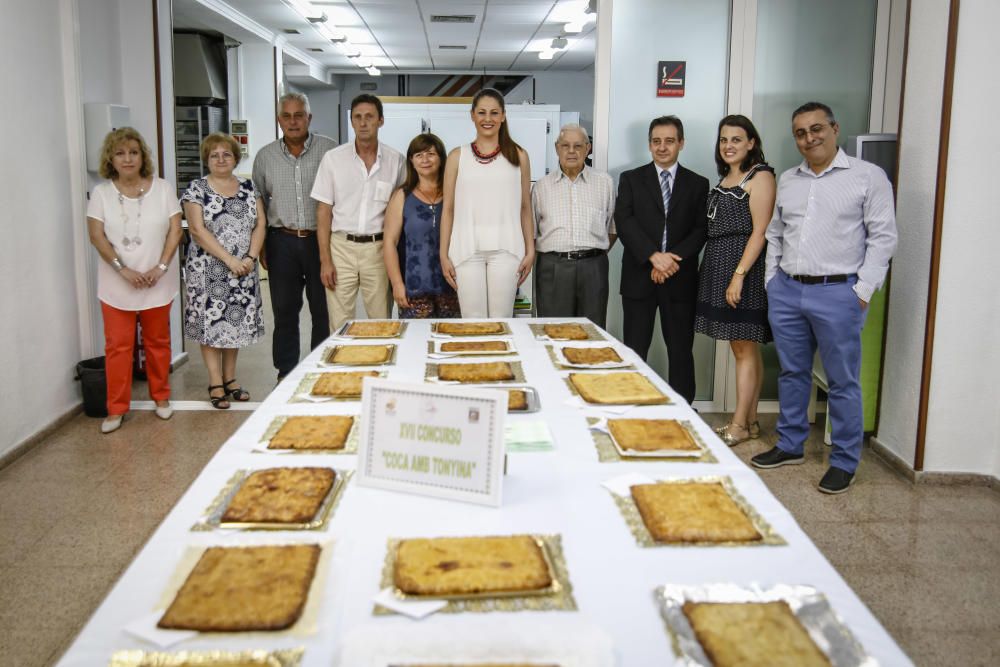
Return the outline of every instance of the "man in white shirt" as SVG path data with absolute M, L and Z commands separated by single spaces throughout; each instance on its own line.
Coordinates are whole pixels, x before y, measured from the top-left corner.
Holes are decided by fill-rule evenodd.
M 807 411 L 811 391 L 813 358 L 817 348 L 829 381 L 828 404 L 833 444 L 828 470 L 819 483 L 819 491 L 830 494 L 847 492 L 861 456 L 863 433 L 863 409 L 860 383 L 861 333 L 872 294 L 883 284 L 897 240 L 892 189 L 885 172 L 878 166 L 846 155 L 838 146 L 839 127 L 829 106 L 811 101 L 794 110 L 792 120 L 793 135 L 804 162 L 780 175 L 774 214 L 766 232 L 767 246 L 765 280 L 770 320 L 780 365 L 778 439 L 775 447 L 750 459 L 756 468 L 771 468 L 804 462 L 803 446 L 809 431 Z
M 532 206 L 535 220 L 538 251 L 535 270 L 537 315 L 541 317 L 587 317 L 601 327 L 605 327 L 608 296 L 608 251 L 616 239 L 614 223 L 614 185 L 610 176 L 587 167 L 584 161 L 590 150 L 589 136 L 579 124 L 567 124 L 561 128 L 555 145 L 559 160 L 560 169 L 545 176 L 536 183 L 532 192 Z
M 335 331 L 355 316 L 357 296 L 360 287 L 367 317 L 376 319 L 389 317 L 391 303 L 389 282 L 383 262 L 382 241 L 385 210 L 392 193 L 403 184 L 405 177 L 405 158 L 397 151 L 378 141 L 378 130 L 384 123 L 382 102 L 374 95 L 362 94 L 352 100 L 350 117 L 356 140 L 327 152 L 320 165 L 311 194 L 317 202 L 317 238 L 321 262 L 320 277 L 326 289 L 331 331 Z

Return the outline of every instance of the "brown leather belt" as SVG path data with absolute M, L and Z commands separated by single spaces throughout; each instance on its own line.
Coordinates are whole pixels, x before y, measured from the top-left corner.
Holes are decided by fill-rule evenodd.
M 311 229 L 295 229 L 275 226 L 270 228 L 283 233 L 300 238 L 306 238 L 315 235 L 316 231 Z
M 605 254 L 605 250 L 595 248 L 592 249 L 564 252 L 555 252 L 549 253 L 557 256 L 563 259 L 575 260 L 593 257 Z
M 379 241 L 383 239 L 383 234 L 382 232 L 370 235 L 362 235 L 346 234 L 346 239 L 349 241 L 359 243 L 367 243 Z

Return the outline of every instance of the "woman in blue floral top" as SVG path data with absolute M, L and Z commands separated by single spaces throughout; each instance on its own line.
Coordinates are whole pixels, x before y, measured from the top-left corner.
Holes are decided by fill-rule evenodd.
M 401 318 L 446 318 L 459 317 L 460 311 L 456 293 L 443 277 L 439 256 L 441 207 L 443 198 L 444 166 L 446 155 L 443 143 L 435 134 L 427 133 L 415 136 L 408 147 L 406 164 L 407 176 L 404 186 L 392 196 L 385 214 L 383 255 L 395 302 Z
M 186 304 L 184 318 L 184 335 L 199 342 L 209 377 L 209 396 L 213 406 L 222 410 L 230 407 L 229 400 L 248 401 L 251 395 L 236 382 L 236 366 L 238 351 L 260 339 L 264 335 L 257 261 L 265 236 L 265 216 L 260 197 L 250 180 L 235 177 L 233 171 L 241 156 L 239 145 L 232 136 L 214 132 L 202 142 L 200 150 L 203 163 L 208 163 L 209 175 L 193 181 L 181 198 L 192 239 L 186 262 Z

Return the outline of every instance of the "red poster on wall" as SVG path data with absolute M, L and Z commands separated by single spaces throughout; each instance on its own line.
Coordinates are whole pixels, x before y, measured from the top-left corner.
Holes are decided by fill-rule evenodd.
M 686 61 L 660 61 L 658 65 L 657 74 L 657 97 L 683 97 L 685 93 L 686 77 Z

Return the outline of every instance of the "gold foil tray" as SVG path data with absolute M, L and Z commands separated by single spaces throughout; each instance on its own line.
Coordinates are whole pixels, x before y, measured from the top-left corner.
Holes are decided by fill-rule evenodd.
M 256 470 L 239 470 L 235 472 L 207 509 L 201 520 L 192 527 L 191 531 L 209 531 L 217 529 L 242 530 L 323 530 L 328 524 L 349 480 L 353 475 L 353 471 L 335 470 L 335 478 L 331 487 L 311 521 L 299 523 L 253 522 L 223 522 L 222 517 L 235 495 L 246 480 Z
M 408 322 L 404 320 L 384 320 L 392 322 L 399 322 L 399 328 L 398 332 L 394 334 L 364 336 L 366 335 L 347 334 L 348 329 L 356 320 L 351 320 L 346 323 L 333 335 L 337 337 L 364 340 L 380 339 L 397 338 L 401 338 L 407 329 Z M 366 322 L 371 320 L 362 320 Z
M 609 366 L 605 365 L 593 365 L 589 366 L 579 365 L 570 365 L 560 357 L 556 346 L 550 344 L 545 346 L 548 356 L 554 367 L 558 370 L 576 371 L 581 370 L 636 370 L 636 365 L 626 362 L 622 365 Z M 582 343 L 587 341 L 571 341 Z
M 559 535 L 532 535 L 542 552 L 549 570 L 552 583 L 548 588 L 528 592 L 520 591 L 508 593 L 496 592 L 450 596 L 431 596 L 409 595 L 395 587 L 393 575 L 397 550 L 402 539 L 388 539 L 387 552 L 382 574 L 381 588 L 392 588 L 396 598 L 407 600 L 447 600 L 448 604 L 437 613 L 513 611 L 577 610 Z M 396 614 L 392 611 L 377 604 L 372 612 L 376 615 Z
M 638 544 L 643 547 L 733 547 L 780 546 L 788 544 L 746 499 L 736 489 L 731 479 L 727 476 L 704 476 L 693 478 L 654 479 L 655 483 L 679 484 L 696 483 L 719 483 L 734 502 L 748 518 L 761 536 L 761 540 L 747 541 L 703 541 L 681 542 L 657 542 L 650 534 L 631 496 L 622 496 L 611 494 L 617 506 Z
M 458 351 L 442 351 L 440 347 L 444 344 L 456 341 L 446 340 L 429 340 L 427 343 L 427 354 L 444 355 L 458 357 L 499 356 L 508 356 L 518 354 L 518 351 L 514 345 L 513 341 L 508 339 L 492 339 L 490 340 L 478 340 L 473 342 L 500 342 L 505 343 L 507 349 L 500 351 L 486 351 L 480 350 Z
M 600 341 L 607 341 L 606 337 L 600 333 L 599 329 L 593 323 L 563 322 L 548 322 L 546 323 L 529 323 L 529 327 L 536 340 L 548 341 L 571 342 Z M 550 338 L 545 332 L 544 328 L 546 324 L 579 324 L 588 336 L 585 340 L 555 339 Z
M 505 322 L 488 322 L 499 324 L 501 328 L 500 332 L 478 333 L 443 333 L 439 331 L 439 325 L 443 323 L 436 321 L 431 323 L 431 331 L 433 335 L 437 336 L 453 338 L 475 337 L 484 336 L 508 336 L 512 333 L 509 325 Z
M 389 349 L 387 357 L 384 361 L 376 362 L 335 362 L 331 360 L 340 348 L 349 348 L 353 345 L 335 345 L 324 350 L 320 364 L 321 366 L 334 368 L 349 367 L 362 367 L 375 366 L 394 365 L 396 356 L 397 348 L 396 344 L 388 344 L 383 346 Z M 364 345 L 367 347 L 384 347 L 380 345 Z
M 319 403 L 328 402 L 359 401 L 361 397 L 360 393 L 356 396 L 318 397 L 311 397 L 311 391 L 322 373 L 307 373 L 303 378 L 289 400 L 288 403 Z M 378 377 L 387 377 L 387 371 L 378 371 Z

